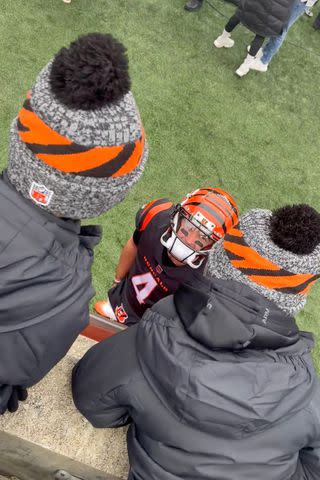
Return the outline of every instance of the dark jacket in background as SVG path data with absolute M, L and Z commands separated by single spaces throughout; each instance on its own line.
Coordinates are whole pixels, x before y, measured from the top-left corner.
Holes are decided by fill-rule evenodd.
M 0 179 L 0 351 L 0 412 L 5 407 L 13 386 L 18 385 L 28 387 L 38 382 L 66 353 L 78 335 L 88 324 L 89 316 L 88 305 L 94 293 L 92 286 L 90 269 L 93 258 L 92 250 L 100 238 L 100 230 L 95 227 L 81 227 L 78 221 L 60 219 L 42 210 L 21 196 L 11 185 L 5 172 Z
M 163 299 L 146 312 L 139 324 L 93 347 L 75 367 L 73 377 L 73 393 L 76 406 L 95 427 L 116 427 L 131 423 L 128 434 L 128 450 L 134 480 L 259 480 L 320 480 L 320 392 L 310 353 L 313 344 L 311 335 L 298 330 L 293 319 L 288 317 L 273 304 L 246 286 L 232 281 L 198 279 L 198 285 L 180 287 L 175 295 Z
M 286 27 L 288 22 L 289 16 L 295 0 L 241 0 L 237 11 L 237 15 L 243 25 L 256 34 L 266 37 L 279 36 Z

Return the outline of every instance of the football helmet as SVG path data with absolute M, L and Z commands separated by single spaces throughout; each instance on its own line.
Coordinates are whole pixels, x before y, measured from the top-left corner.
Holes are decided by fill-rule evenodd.
M 194 268 L 200 267 L 209 251 L 217 241 L 224 237 L 228 230 L 238 223 L 238 208 L 233 198 L 228 193 L 221 189 L 217 188 L 202 188 L 194 191 L 184 197 L 181 203 L 176 206 L 171 219 L 170 226 L 161 237 L 161 242 L 175 259 Z

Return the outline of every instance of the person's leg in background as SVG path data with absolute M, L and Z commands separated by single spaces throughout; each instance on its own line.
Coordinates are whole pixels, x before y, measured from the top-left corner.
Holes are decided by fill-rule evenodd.
M 320 30 L 320 13 L 319 13 L 316 18 L 313 25 L 316 30 Z
M 248 53 L 244 61 L 236 71 L 236 74 L 241 77 L 247 74 L 250 70 L 251 66 L 255 60 L 257 54 L 261 48 L 265 39 L 265 37 L 260 35 L 256 35 L 253 41 L 250 46 Z
M 312 0 L 309 4 L 309 1 L 306 2 L 306 7 L 305 14 L 310 17 L 313 17 L 313 12 L 312 10 L 315 5 L 316 4 L 318 0 Z
M 234 14 L 229 20 L 226 25 L 221 35 L 217 37 L 215 41 L 214 42 L 215 47 L 218 48 L 229 48 L 233 47 L 234 43 L 234 41 L 231 37 L 231 33 L 236 27 L 240 22 L 239 18 L 238 18 L 237 14 Z
M 293 6 L 288 22 L 287 28 L 283 31 L 281 35 L 274 37 L 270 38 L 263 48 L 262 53 L 261 59 L 257 58 L 254 64 L 252 69 L 262 71 L 266 71 L 271 60 L 276 53 L 277 53 L 284 41 L 290 28 L 305 11 L 306 5 L 299 0 L 297 0 Z
M 184 7 L 185 9 L 185 10 L 193 12 L 200 10 L 201 6 L 202 8 L 203 2 L 205 0 L 188 0 Z

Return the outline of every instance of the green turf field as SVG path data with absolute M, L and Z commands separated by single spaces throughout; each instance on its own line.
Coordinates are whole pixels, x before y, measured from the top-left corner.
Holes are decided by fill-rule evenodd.
M 274 59 L 267 73 L 251 72 L 240 80 L 234 73 L 246 54 L 246 46 L 254 36 L 242 27 L 238 27 L 233 36 L 236 42 L 234 48 L 217 50 L 211 44 L 235 9 L 221 0 L 209 0 L 198 14 L 183 11 L 184 0 L 73 0 L 70 6 L 59 0 L 1 0 L 0 28 L 1 34 L 0 65 L 1 139 L 0 146 L 2 167 L 6 162 L 9 126 L 38 72 L 61 46 L 66 45 L 80 34 L 92 31 L 111 32 L 127 46 L 131 65 L 132 87 L 145 126 L 150 148 L 149 162 L 142 179 L 123 203 L 97 220 L 104 226 L 104 238 L 97 250 L 93 273 L 98 298 L 103 296 L 113 277 L 113 272 L 121 247 L 132 231 L 136 209 L 146 201 L 163 195 L 175 201 L 184 193 L 200 186 L 221 186 L 234 195 L 243 213 L 251 207 L 274 208 L 288 203 L 307 202 L 320 211 L 319 109 L 320 32 L 314 30 L 310 19 L 304 15 L 292 28 L 282 49 Z M 318 287 L 314 287 L 306 309 L 299 319 L 300 326 L 314 331 L 320 341 Z M 314 353 L 320 372 L 320 344 Z

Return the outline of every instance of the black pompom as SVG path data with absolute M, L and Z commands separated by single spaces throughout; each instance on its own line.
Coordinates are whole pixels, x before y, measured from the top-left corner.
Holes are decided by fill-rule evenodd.
M 302 255 L 311 253 L 320 242 L 320 214 L 313 208 L 305 204 L 297 204 L 299 205 L 286 206 L 275 210 L 271 218 L 270 227 L 270 236 L 273 242 L 278 246 L 293 253 Z
M 107 105 L 117 101 L 130 90 L 130 79 L 128 71 L 128 60 L 125 47 L 109 34 L 91 33 L 80 37 L 70 44 L 69 48 L 62 48 L 56 55 L 53 61 L 50 77 L 51 89 L 60 102 L 70 108 L 76 109 L 93 110 Z

